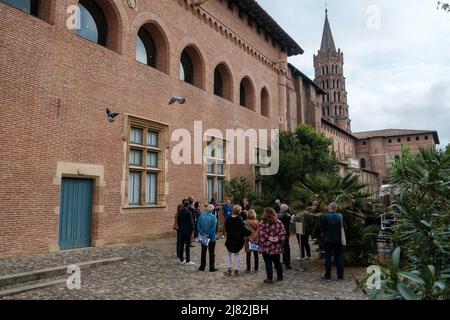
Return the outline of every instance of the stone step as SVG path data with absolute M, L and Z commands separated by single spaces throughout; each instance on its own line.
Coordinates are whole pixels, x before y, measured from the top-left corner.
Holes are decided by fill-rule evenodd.
M 46 282 L 34 283 L 32 284 L 15 287 L 8 289 L 0 291 L 0 299 L 3 297 L 14 295 L 25 292 L 43 288 L 55 285 L 62 284 L 67 282 L 67 279 L 57 279 L 59 280 L 55 280 Z
M 26 272 L 15 274 L 0 276 L 0 288 L 3 287 L 26 283 L 29 282 L 47 278 L 51 278 L 65 275 L 68 276 L 67 270 L 70 265 L 76 265 L 80 267 L 80 270 L 83 270 L 99 266 L 115 263 L 121 262 L 125 260 L 125 258 L 119 257 L 104 259 L 84 262 L 75 264 L 76 263 L 63 266 L 54 267 Z

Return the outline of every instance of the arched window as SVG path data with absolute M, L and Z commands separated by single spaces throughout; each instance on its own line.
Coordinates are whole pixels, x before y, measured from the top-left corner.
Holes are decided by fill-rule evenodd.
M 136 44 L 136 60 L 151 67 L 156 68 L 157 50 L 154 42 L 152 37 L 148 31 L 144 28 L 140 28 L 140 29 L 137 35 Z
M 240 84 L 240 105 L 249 109 L 254 110 L 254 89 L 253 85 L 251 81 L 248 77 L 244 77 L 246 78 L 243 78 Z
M 335 114 L 333 115 L 338 115 L 338 108 L 339 107 L 335 106 Z
M 99 5 L 95 1 L 91 0 L 80 0 L 78 5 L 80 10 L 80 19 L 79 24 L 77 27 L 76 34 L 81 37 L 88 40 L 103 46 L 107 47 L 108 30 L 108 26 L 107 21 L 103 12 Z
M 334 92 L 334 100 L 332 101 L 337 102 L 337 92 Z
M 340 89 L 340 82 L 341 81 L 337 80 L 337 88 Z
M 266 117 L 269 118 L 270 116 L 270 98 L 268 90 L 264 87 L 261 92 L 261 114 Z
M 397 156 L 396 154 L 395 159 L 396 162 L 400 160 L 400 156 L 398 154 Z
M 327 114 L 329 117 L 331 113 L 330 110 L 330 106 L 328 106 L 327 109 Z
M 180 60 L 180 80 L 191 84 L 199 88 L 204 89 L 204 64 L 203 59 L 200 54 L 198 50 L 193 46 L 189 46 L 182 52 Z
M 341 94 L 342 93 L 338 92 L 338 102 L 341 102 Z
M 233 99 L 233 86 L 231 73 L 228 67 L 225 63 L 221 63 L 214 69 L 214 94 L 230 101 L 234 100 Z
M 162 29 L 155 22 L 145 24 L 140 27 L 136 37 L 136 60 L 142 63 L 166 73 L 169 73 L 169 48 L 167 39 Z
M 25 12 L 34 16 L 38 16 L 39 12 L 39 8 L 40 2 L 39 0 L 0 0 L 0 1 Z
M 188 54 L 184 51 L 183 51 L 181 56 L 180 65 L 180 80 L 192 84 L 194 83 L 194 71 L 193 64 Z
M 339 106 L 339 115 L 343 115 L 343 111 L 342 106 Z

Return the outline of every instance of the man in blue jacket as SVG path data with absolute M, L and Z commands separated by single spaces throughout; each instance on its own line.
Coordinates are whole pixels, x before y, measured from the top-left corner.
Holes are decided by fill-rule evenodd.
M 325 261 L 325 267 L 326 271 L 324 276 L 320 279 L 327 281 L 331 280 L 332 259 L 332 255 L 334 252 L 336 263 L 338 280 L 344 280 L 344 272 L 343 249 L 341 234 L 342 226 L 345 230 L 345 226 L 342 214 L 337 212 L 337 207 L 336 203 L 331 203 L 328 208 L 329 212 L 323 215 L 320 222 L 320 226 L 324 239 Z
M 201 264 L 199 270 L 201 271 L 205 271 L 206 263 L 206 254 L 209 250 L 209 271 L 214 272 L 218 271 L 215 267 L 215 256 L 216 236 L 217 218 L 214 213 L 215 209 L 214 205 L 210 204 L 208 207 L 207 212 L 202 214 L 199 218 L 197 224 L 197 228 L 200 236 L 207 236 L 210 240 L 209 245 L 207 246 L 202 245 L 201 258 Z

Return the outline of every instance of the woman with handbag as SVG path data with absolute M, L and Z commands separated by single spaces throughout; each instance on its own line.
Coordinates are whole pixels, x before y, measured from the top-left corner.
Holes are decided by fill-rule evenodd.
M 247 228 L 244 224 L 241 214 L 242 208 L 238 205 L 234 207 L 232 216 L 227 219 L 225 225 L 225 230 L 227 237 L 225 244 L 227 251 L 227 270 L 225 273 L 226 276 L 232 276 L 232 254 L 234 257 L 234 275 L 237 276 L 239 271 L 240 255 L 240 251 L 243 249 L 245 241 L 245 237 L 251 235 L 251 231 L 247 229 Z
M 259 251 L 263 256 L 266 268 L 267 278 L 263 283 L 273 283 L 273 264 L 277 273 L 278 281 L 283 281 L 283 268 L 280 260 L 286 235 L 286 231 L 283 223 L 279 220 L 275 211 L 271 208 L 266 208 L 262 217 L 262 220 L 259 226 L 258 233 L 258 238 Z
M 247 228 L 251 231 L 251 235 L 245 238 L 245 242 L 246 262 L 247 268 L 246 273 L 250 273 L 251 269 L 251 259 L 252 253 L 254 256 L 254 268 L 255 272 L 258 272 L 259 263 L 258 250 L 258 232 L 259 222 L 256 218 L 256 212 L 252 209 L 248 211 L 247 219 L 244 223 Z

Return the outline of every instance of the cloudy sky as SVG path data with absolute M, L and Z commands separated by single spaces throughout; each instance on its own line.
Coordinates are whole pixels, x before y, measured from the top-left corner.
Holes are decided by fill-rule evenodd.
M 336 46 L 344 52 L 345 63 L 344 70 L 347 81 L 348 98 L 353 131 L 361 131 L 393 128 L 438 130 L 442 146 L 450 144 L 450 14 L 437 9 L 436 0 L 328 0 L 329 18 Z M 325 0 L 257 0 L 301 46 L 306 51 L 303 55 L 291 58 L 290 62 L 294 64 L 314 79 L 313 56 L 319 50 L 323 29 Z

